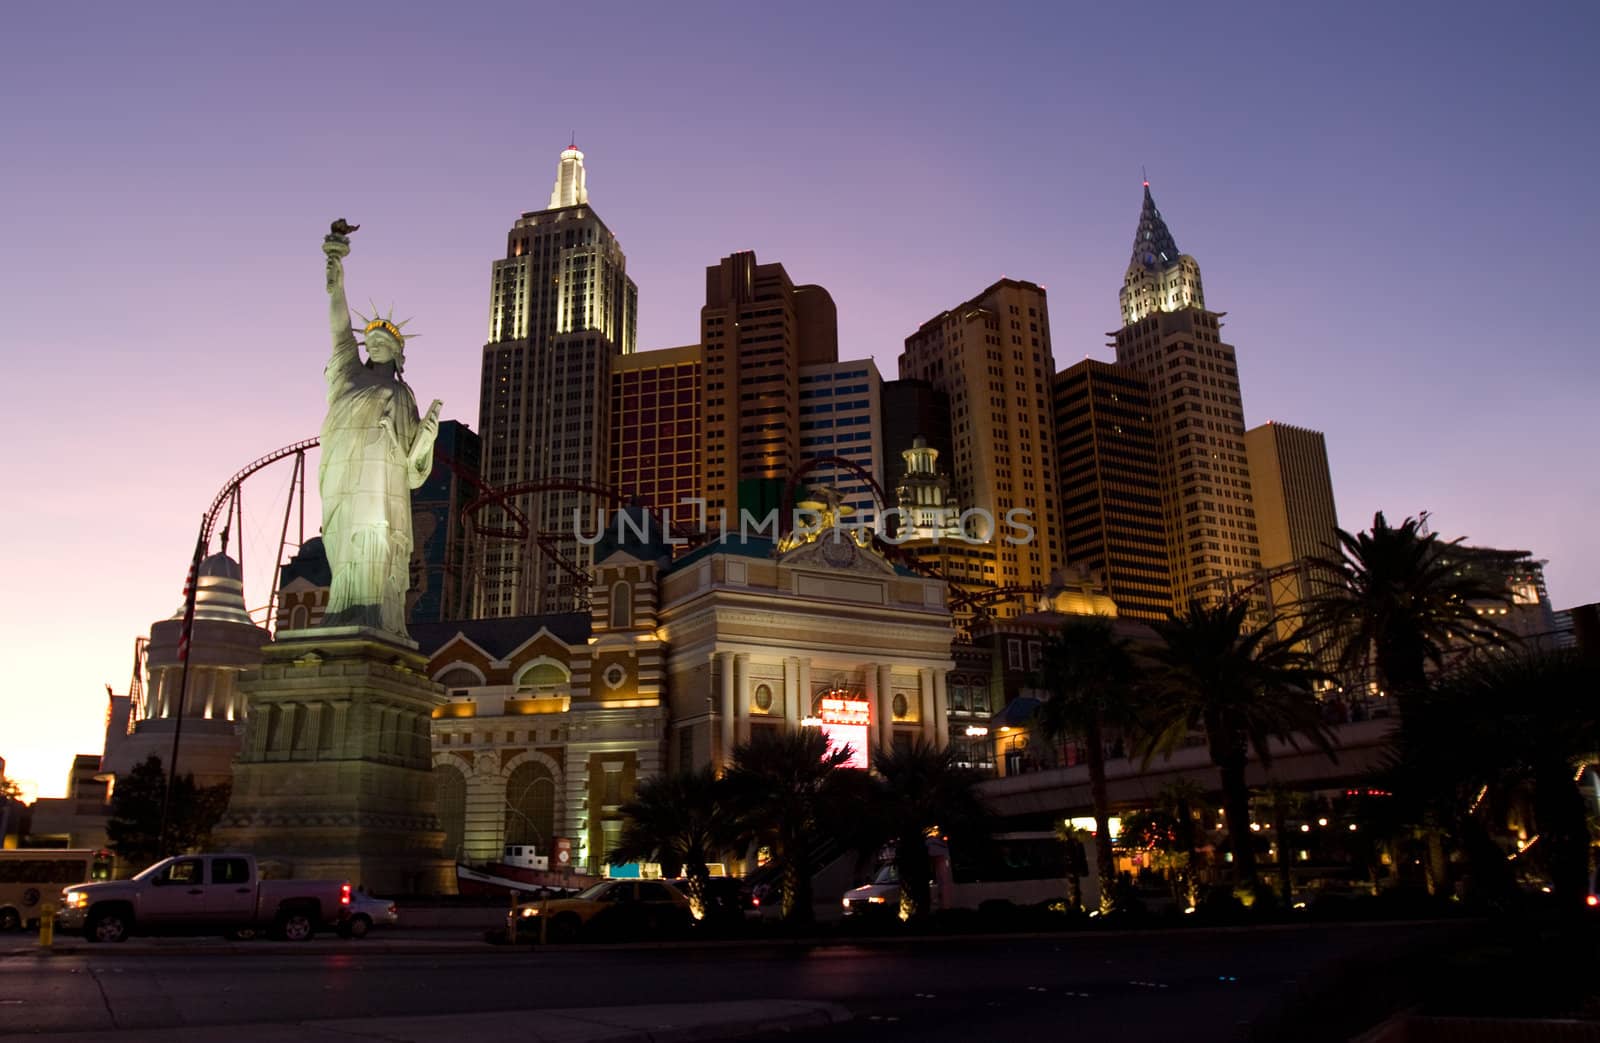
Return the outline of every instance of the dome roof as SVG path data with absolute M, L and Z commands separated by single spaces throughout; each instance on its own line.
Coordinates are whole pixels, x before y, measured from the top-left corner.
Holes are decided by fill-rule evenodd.
M 238 562 L 222 553 L 215 553 L 202 560 L 198 572 L 195 616 L 196 620 L 209 620 L 253 625 L 248 613 L 243 594 L 242 569 Z M 186 606 L 180 604 L 173 618 L 182 619 Z
M 212 577 L 235 580 L 242 582 L 242 566 L 224 553 L 218 552 L 207 557 L 200 563 L 199 574 L 203 577 Z
M 298 578 L 303 578 L 316 587 L 331 587 L 331 570 L 321 535 L 305 541 L 293 557 L 280 570 L 280 587 L 285 587 Z

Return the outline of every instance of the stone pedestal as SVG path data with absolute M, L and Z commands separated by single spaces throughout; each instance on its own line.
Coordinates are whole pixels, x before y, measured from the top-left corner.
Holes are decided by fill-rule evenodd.
M 430 722 L 432 709 L 444 701 L 444 689 L 426 677 L 426 658 L 409 642 L 364 627 L 328 627 L 291 632 L 265 649 L 263 666 L 246 674 L 239 685 L 247 701 L 247 726 L 235 771 L 230 805 L 213 835 L 216 849 L 251 852 L 277 870 L 299 878 L 343 878 L 379 894 L 454 892 L 454 866 L 442 853 L 443 833 L 437 822 L 432 781 Z

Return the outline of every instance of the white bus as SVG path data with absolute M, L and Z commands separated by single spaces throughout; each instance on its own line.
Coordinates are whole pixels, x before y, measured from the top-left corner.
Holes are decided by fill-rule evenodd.
M 63 889 L 72 885 L 111 879 L 112 857 L 109 851 L 85 849 L 0 849 L 0 931 L 13 931 L 38 925 L 44 902 L 53 903 L 59 908 Z
M 979 909 L 1001 903 L 1022 907 L 1069 899 L 1071 856 L 1068 846 L 1053 831 L 1001 832 L 953 853 L 949 844 L 941 839 L 930 839 L 927 846 L 932 862 L 932 909 Z M 842 898 L 845 916 L 892 914 L 899 907 L 899 877 L 890 851 L 886 851 L 870 883 L 849 892 Z M 1085 909 L 1097 908 L 1099 897 L 1098 881 L 1094 873 L 1094 838 L 1084 839 L 1087 872 L 1080 872 L 1079 881 L 1082 902 Z

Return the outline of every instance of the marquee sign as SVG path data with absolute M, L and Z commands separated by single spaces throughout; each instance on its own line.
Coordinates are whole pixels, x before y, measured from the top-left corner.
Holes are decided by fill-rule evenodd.
M 825 696 L 820 700 L 819 715 L 824 724 L 851 725 L 868 725 L 870 721 L 870 705 L 867 701 L 833 696 Z
M 820 721 L 820 728 L 828 738 L 830 751 L 849 745 L 852 755 L 843 766 L 864 769 L 868 767 L 869 727 L 871 721 L 870 704 L 867 700 L 851 697 L 851 693 L 833 692 L 822 696 L 817 702 L 816 714 Z

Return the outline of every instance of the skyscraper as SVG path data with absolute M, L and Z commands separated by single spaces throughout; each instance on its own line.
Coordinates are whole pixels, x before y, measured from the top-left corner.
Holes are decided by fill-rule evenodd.
M 610 421 L 611 466 L 608 484 L 634 496 L 642 506 L 652 509 L 652 524 L 659 524 L 666 510 L 675 524 L 693 532 L 702 516 L 694 501 L 703 497 L 702 434 L 703 349 L 698 344 L 622 355 L 613 361 Z
M 1066 562 L 1099 572 L 1105 591 L 1113 598 L 1122 617 L 1164 620 L 1173 603 L 1150 392 L 1147 383 L 1130 369 L 1088 358 L 1056 375 L 1054 382 L 1054 413 L 1062 506 L 1061 521 Z
M 1043 587 L 1061 559 L 1051 382 L 1054 373 L 1045 290 L 1032 283 L 1003 278 L 975 297 L 928 320 L 908 338 L 898 364 L 901 378 L 921 380 L 950 396 L 952 493 L 964 509 L 988 511 L 996 527 L 973 534 L 987 541 L 975 549 L 981 553 L 956 581 L 998 587 Z M 994 610 L 1004 617 L 1026 610 L 1025 599 L 999 602 Z M 1004 523 L 1013 510 L 1034 530 L 1030 537 Z
M 1234 348 L 1220 340 L 1221 313 L 1206 310 L 1198 262 L 1179 251 L 1146 183 L 1134 248 L 1120 296 L 1123 327 L 1113 334 L 1117 362 L 1139 374 L 1149 385 L 1174 598 L 1180 606 L 1190 599 L 1212 600 L 1228 594 L 1240 576 L 1259 572 L 1261 559 L 1246 451 L 1240 385 Z
M 1324 435 L 1320 432 L 1270 421 L 1245 432 L 1246 451 L 1249 461 L 1262 565 L 1271 568 L 1308 557 L 1338 557 L 1337 518 Z
M 509 232 L 505 259 L 493 262 L 489 339 L 483 350 L 480 408 L 484 481 L 497 488 L 517 488 L 536 483 L 605 483 L 610 462 L 607 416 L 611 392 L 610 361 L 635 349 L 637 289 L 625 271 L 625 257 L 615 236 L 589 206 L 582 152 L 571 146 L 562 152 L 549 207 L 522 215 Z M 572 488 L 546 488 L 512 496 L 513 513 L 490 508 L 482 522 L 503 535 L 485 539 L 473 554 L 478 575 L 477 615 L 491 617 L 572 610 L 587 587 L 581 573 L 589 566 L 589 550 L 575 538 L 573 512 L 592 520 L 597 505 L 593 496 Z
M 883 382 L 882 403 L 883 456 L 889 475 L 885 486 L 892 485 L 905 471 L 902 453 L 917 446 L 917 439 L 922 438 L 924 446 L 933 448 L 947 464 L 952 456 L 949 394 L 934 388 L 928 381 L 901 379 Z
M 725 509 L 731 527 L 737 527 L 740 506 L 758 513 L 775 506 L 783 485 L 801 464 L 798 376 L 801 366 L 837 362 L 837 314 L 832 298 L 821 286 L 793 284 L 781 263 L 758 264 L 754 252 L 735 252 L 707 270 L 706 301 L 701 313 L 702 342 L 704 346 L 705 492 L 712 520 Z
M 468 530 L 463 508 L 478 495 L 473 482 L 480 472 L 481 442 L 477 433 L 458 421 L 446 420 L 440 423 L 432 466 L 428 478 L 411 493 L 414 541 L 411 569 L 411 585 L 406 598 L 408 623 L 466 618 L 471 609 L 471 592 L 464 580 Z
M 1263 568 L 1273 575 L 1269 587 L 1274 613 L 1290 627 L 1299 619 L 1299 607 L 1317 593 L 1318 573 L 1304 564 L 1307 558 L 1339 558 L 1337 519 L 1324 436 L 1319 432 L 1271 421 L 1246 431 L 1245 440 Z
M 884 477 L 885 462 L 882 451 L 881 378 L 874 362 L 868 359 L 802 366 L 799 375 L 799 418 L 801 457 L 806 461 L 832 456 L 850 461 L 872 476 L 882 489 L 893 484 Z M 870 485 L 847 469 L 821 466 L 810 474 L 807 484 L 831 483 L 842 495 L 843 503 L 852 509 L 852 523 L 872 527 L 878 522 L 877 508 Z

